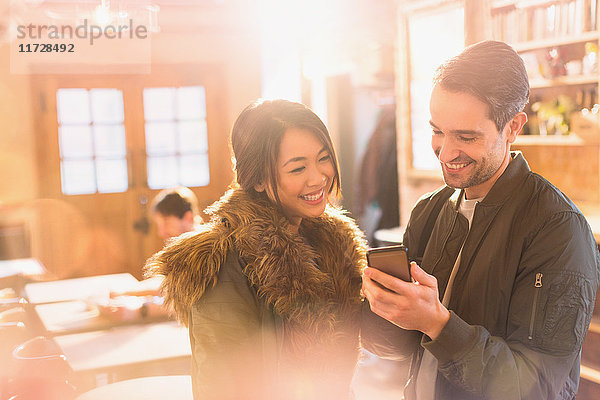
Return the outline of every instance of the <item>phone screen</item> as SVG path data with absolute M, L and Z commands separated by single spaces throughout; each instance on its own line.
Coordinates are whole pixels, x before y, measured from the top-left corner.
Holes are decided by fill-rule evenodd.
M 408 282 L 411 282 L 410 269 L 407 253 L 407 248 L 401 245 L 392 246 L 376 248 L 372 248 L 367 251 L 367 260 L 369 266 Z

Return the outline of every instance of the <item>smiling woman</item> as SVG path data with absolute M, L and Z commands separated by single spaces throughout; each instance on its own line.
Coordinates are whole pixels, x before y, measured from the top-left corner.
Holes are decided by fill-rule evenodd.
M 330 197 L 338 194 L 340 182 L 336 155 L 327 128 L 313 112 L 302 104 L 281 100 L 254 103 L 243 110 L 233 127 L 231 138 L 236 168 L 236 178 L 231 190 L 206 211 L 212 219 L 197 232 L 179 237 L 146 262 L 149 273 L 164 275 L 163 287 L 165 302 L 189 328 L 193 359 L 192 376 L 194 398 L 211 399 L 350 399 L 350 383 L 357 360 L 361 301 L 361 273 L 365 265 L 365 240 L 354 222 L 329 204 Z

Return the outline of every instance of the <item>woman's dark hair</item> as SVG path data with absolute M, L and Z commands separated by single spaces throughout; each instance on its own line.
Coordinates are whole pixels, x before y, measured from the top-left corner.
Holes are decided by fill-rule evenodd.
M 258 101 L 251 104 L 244 109 L 235 121 L 231 134 L 231 142 L 235 161 L 236 181 L 247 193 L 256 194 L 255 186 L 263 184 L 270 184 L 277 204 L 280 204 L 277 188 L 277 162 L 281 140 L 285 132 L 291 128 L 304 129 L 313 133 L 324 146 L 331 158 L 334 168 L 334 178 L 328 192 L 339 196 L 340 188 L 340 178 L 337 158 L 329 132 L 319 117 L 311 110 L 303 104 L 284 100 L 273 100 L 271 101 Z
M 470 46 L 463 50 L 460 54 L 441 65 L 436 71 L 433 83 L 438 84 L 444 89 L 454 92 L 463 92 L 468 93 L 476 97 L 488 106 L 489 119 L 493 121 L 500 132 L 515 115 L 523 110 L 528 101 L 530 91 L 527 73 L 522 59 L 510 46 L 502 42 L 494 41 L 483 41 Z

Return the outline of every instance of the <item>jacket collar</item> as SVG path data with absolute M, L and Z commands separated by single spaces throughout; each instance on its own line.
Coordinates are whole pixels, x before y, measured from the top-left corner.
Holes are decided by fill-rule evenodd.
M 520 151 L 511 151 L 510 155 L 511 160 L 505 170 L 492 187 L 480 204 L 486 206 L 497 206 L 501 205 L 508 199 L 509 195 L 517 190 L 522 184 L 531 171 L 527 162 Z M 460 202 L 464 197 L 464 189 L 454 191 L 456 192 L 449 198 L 449 202 L 453 210 L 457 212 Z
M 511 160 L 502 175 L 497 180 L 492 187 L 481 203 L 483 205 L 501 205 L 509 198 L 511 194 L 519 189 L 531 171 L 525 159 L 520 151 L 511 151 L 510 155 Z

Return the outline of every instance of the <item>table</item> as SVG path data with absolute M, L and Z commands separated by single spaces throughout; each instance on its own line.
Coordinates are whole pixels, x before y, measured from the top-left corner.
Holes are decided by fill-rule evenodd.
M 128 273 L 121 273 L 117 274 L 103 275 L 46 282 L 25 284 L 24 293 L 31 304 L 40 304 L 64 301 L 85 299 L 92 296 L 108 296 L 110 291 L 120 292 L 137 289 L 140 283 L 135 277 Z
M 58 336 L 54 339 L 61 349 L 78 380 L 74 386 L 81 388 L 93 388 L 99 383 L 109 383 L 113 381 L 134 377 L 180 373 L 189 374 L 191 359 L 191 352 L 188 329 L 174 321 L 148 324 L 123 326 L 99 331 Z
M 127 380 L 99 387 L 83 394 L 79 396 L 76 400 L 104 400 L 108 399 L 115 400 L 161 400 L 165 399 L 192 400 L 193 396 L 192 394 L 191 377 L 188 375 L 174 375 L 170 376 L 161 376 L 149 377 Z
M 169 319 L 167 315 L 156 317 L 140 317 L 124 320 L 113 319 L 99 313 L 98 308 L 81 300 L 75 300 L 62 302 L 42 304 L 34 306 L 34 310 L 47 333 L 47 336 L 56 336 L 60 335 L 93 331 L 98 330 L 105 330 L 113 327 L 136 324 L 145 324 L 165 321 Z
M 74 333 L 75 331 L 104 329 L 109 328 L 106 321 L 100 317 L 97 309 L 90 308 L 84 301 L 76 300 L 78 301 L 71 301 L 38 305 L 34 307 L 35 311 L 47 332 L 51 334 Z
M 26 258 L 24 259 L 0 260 L 0 288 L 4 288 L 9 287 L 14 289 L 19 295 L 25 283 L 32 280 L 40 280 L 47 272 L 43 265 L 38 260 L 31 258 Z
M 25 259 L 0 260 L 0 278 L 3 278 L 16 275 L 31 276 L 38 276 L 46 274 L 46 270 L 43 266 L 38 260 L 31 258 L 27 258 Z

